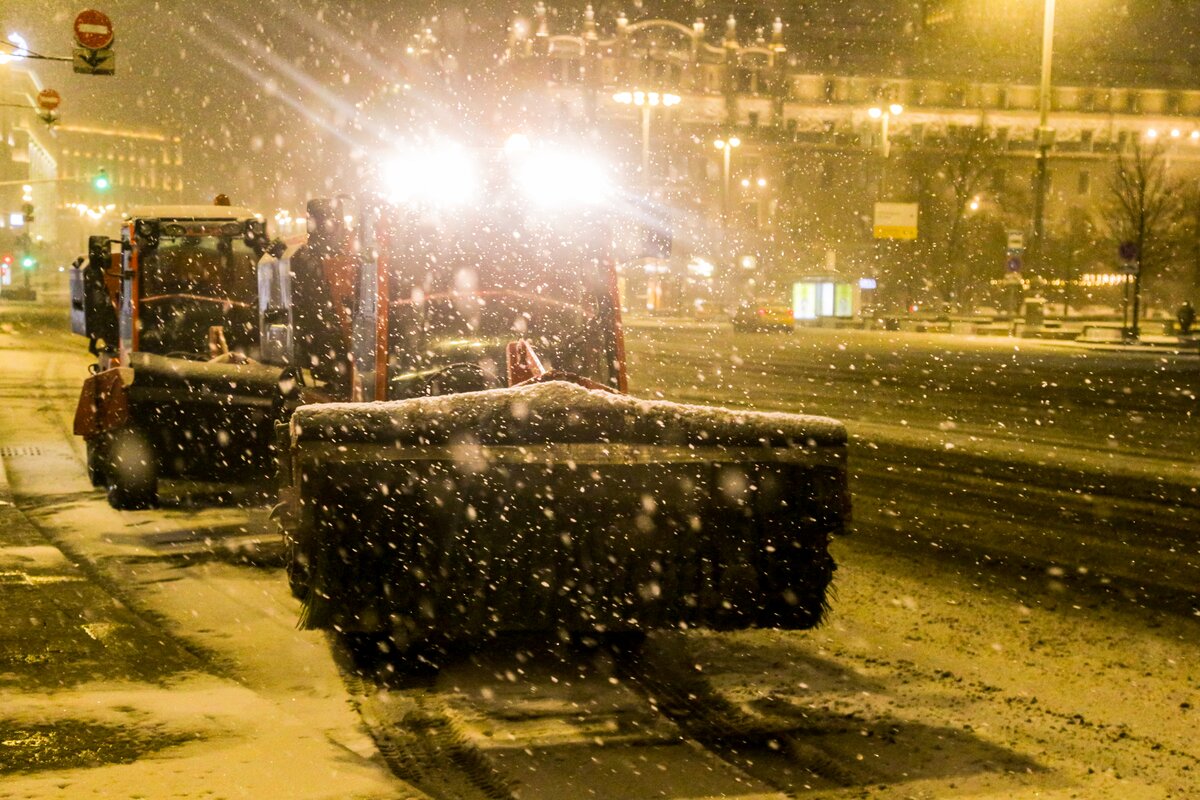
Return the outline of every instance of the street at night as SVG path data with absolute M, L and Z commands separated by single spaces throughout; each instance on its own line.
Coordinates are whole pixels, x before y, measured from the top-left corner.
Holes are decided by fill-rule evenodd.
M 1200 4 L 1170 0 L 638 0 L 634 1 L 268 0 L 181 4 L 149 0 L 4 0 L 0 19 L 0 799 L 281 800 L 1191 800 L 1200 797 L 1200 187 Z
M 106 751 L 74 755 L 63 741 L 61 769 L 6 778 L 6 796 L 78 796 L 113 781 L 173 773 L 181 792 L 247 747 L 265 788 L 298 757 L 315 768 L 332 756 L 313 739 L 361 749 L 337 774 L 362 797 L 405 794 L 374 766 L 363 725 L 386 747 L 388 725 L 415 713 L 450 720 L 460 751 L 434 758 L 426 773 L 453 796 L 493 796 L 525 787 L 522 796 L 647 797 L 643 770 L 654 776 L 653 796 L 695 797 L 699 786 L 730 797 L 1185 797 L 1197 787 L 1197 758 L 1188 723 L 1197 694 L 1191 663 L 1197 624 L 1196 468 L 1176 433 L 1197 389 L 1196 354 L 1099 351 L 997 338 L 803 330 L 790 334 L 732 334 L 726 325 L 635 319 L 627 330 L 638 392 L 748 406 L 763 396 L 771 409 L 821 407 L 851 420 L 853 530 L 833 546 L 839 564 L 828 621 L 813 632 L 690 633 L 688 644 L 718 700 L 771 733 L 716 735 L 653 713 L 655 692 L 619 664 L 585 659 L 587 669 L 543 655 L 509 663 L 499 654 L 468 657 L 430 683 L 374 695 L 340 682 L 324 638 L 292 629 L 295 610 L 281 575 L 279 548 L 263 507 L 231 505 L 208 485 L 169 486 L 162 510 L 118 514 L 87 486 L 80 449 L 68 438 L 75 374 L 84 364 L 65 335 L 34 327 L 56 317 L 5 313 L 5 462 L 15 502 L 34 526 L 23 553 L 60 548 L 99 595 L 84 600 L 111 644 L 89 650 L 61 639 L 78 626 L 43 623 L 58 636 L 20 641 L 26 622 L 5 626 L 10 723 L 27 734 L 5 743 L 7 763 L 17 766 L 37 748 L 10 743 L 52 734 L 46 723 L 100 714 L 133 725 L 120 763 L 105 767 Z M 1017 397 L 1040 396 L 1070 368 L 1107 389 L 1061 388 L 1078 414 L 1056 415 L 1052 444 L 1038 441 L 1039 405 Z M 42 583 L 18 596 L 9 582 L 8 603 L 37 592 L 49 610 L 82 600 L 77 583 Z M 129 648 L 156 652 L 154 668 L 134 667 Z M 1008 432 L 988 436 L 982 419 L 1005 414 Z M 351 696 L 367 713 L 358 724 L 344 717 Z M 164 702 L 190 693 L 201 706 L 190 711 Z M 1120 476 L 1104 459 L 1128 447 Z M 327 796 L 318 779 L 292 796 Z M 33 576 L 46 564 L 11 564 Z M 440 747 L 418 741 L 406 756 Z M 1170 391 L 1125 392 L 1152 383 Z M 74 675 L 94 671 L 98 685 Z

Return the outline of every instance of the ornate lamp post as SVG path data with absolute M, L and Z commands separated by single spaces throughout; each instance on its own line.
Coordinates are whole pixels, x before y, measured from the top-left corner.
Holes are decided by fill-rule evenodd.
M 613 100 L 620 104 L 637 106 L 641 112 L 641 171 L 643 180 L 649 183 L 650 156 L 650 135 L 651 113 L 653 108 L 661 106 L 665 108 L 673 107 L 681 102 L 681 98 L 676 94 L 653 91 L 634 90 L 618 92 L 613 95 Z
M 719 138 L 714 141 L 714 147 L 722 152 L 723 160 L 721 191 L 721 205 L 722 227 L 728 227 L 729 211 L 731 154 L 733 149 L 741 146 L 741 139 L 735 135 L 723 139 Z

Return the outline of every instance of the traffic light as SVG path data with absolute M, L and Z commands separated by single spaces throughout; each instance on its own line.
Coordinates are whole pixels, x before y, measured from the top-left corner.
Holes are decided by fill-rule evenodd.
M 106 191 L 110 188 L 111 183 L 106 170 L 101 168 L 93 180 L 93 187 L 99 191 Z
M 21 265 L 23 269 L 30 270 L 37 266 L 37 260 L 32 254 L 25 254 L 21 260 Z

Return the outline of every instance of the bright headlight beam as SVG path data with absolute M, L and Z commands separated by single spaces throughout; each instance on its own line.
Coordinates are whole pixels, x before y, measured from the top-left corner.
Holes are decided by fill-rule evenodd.
M 610 199 L 614 188 L 611 178 L 601 163 L 576 154 L 557 152 L 532 153 L 519 167 L 517 182 L 527 199 L 537 205 L 549 208 L 567 206 L 575 207 L 602 204 Z
M 480 177 L 474 160 L 466 150 L 454 144 L 440 144 L 425 148 L 406 149 L 379 164 L 378 175 L 381 193 L 394 204 L 408 204 L 437 208 L 460 206 L 474 200 L 480 190 Z

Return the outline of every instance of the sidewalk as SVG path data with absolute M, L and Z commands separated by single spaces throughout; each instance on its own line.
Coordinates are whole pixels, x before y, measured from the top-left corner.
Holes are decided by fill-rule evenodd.
M 13 503 L 4 465 L 0 459 L 0 798 L 28 800 L 89 797 L 215 798 L 422 798 L 390 774 L 369 739 L 333 740 L 281 706 L 224 675 L 205 656 L 138 615 L 105 589 L 103 578 L 73 560 L 39 531 Z M 11 447 L 0 449 L 4 457 L 22 456 Z

